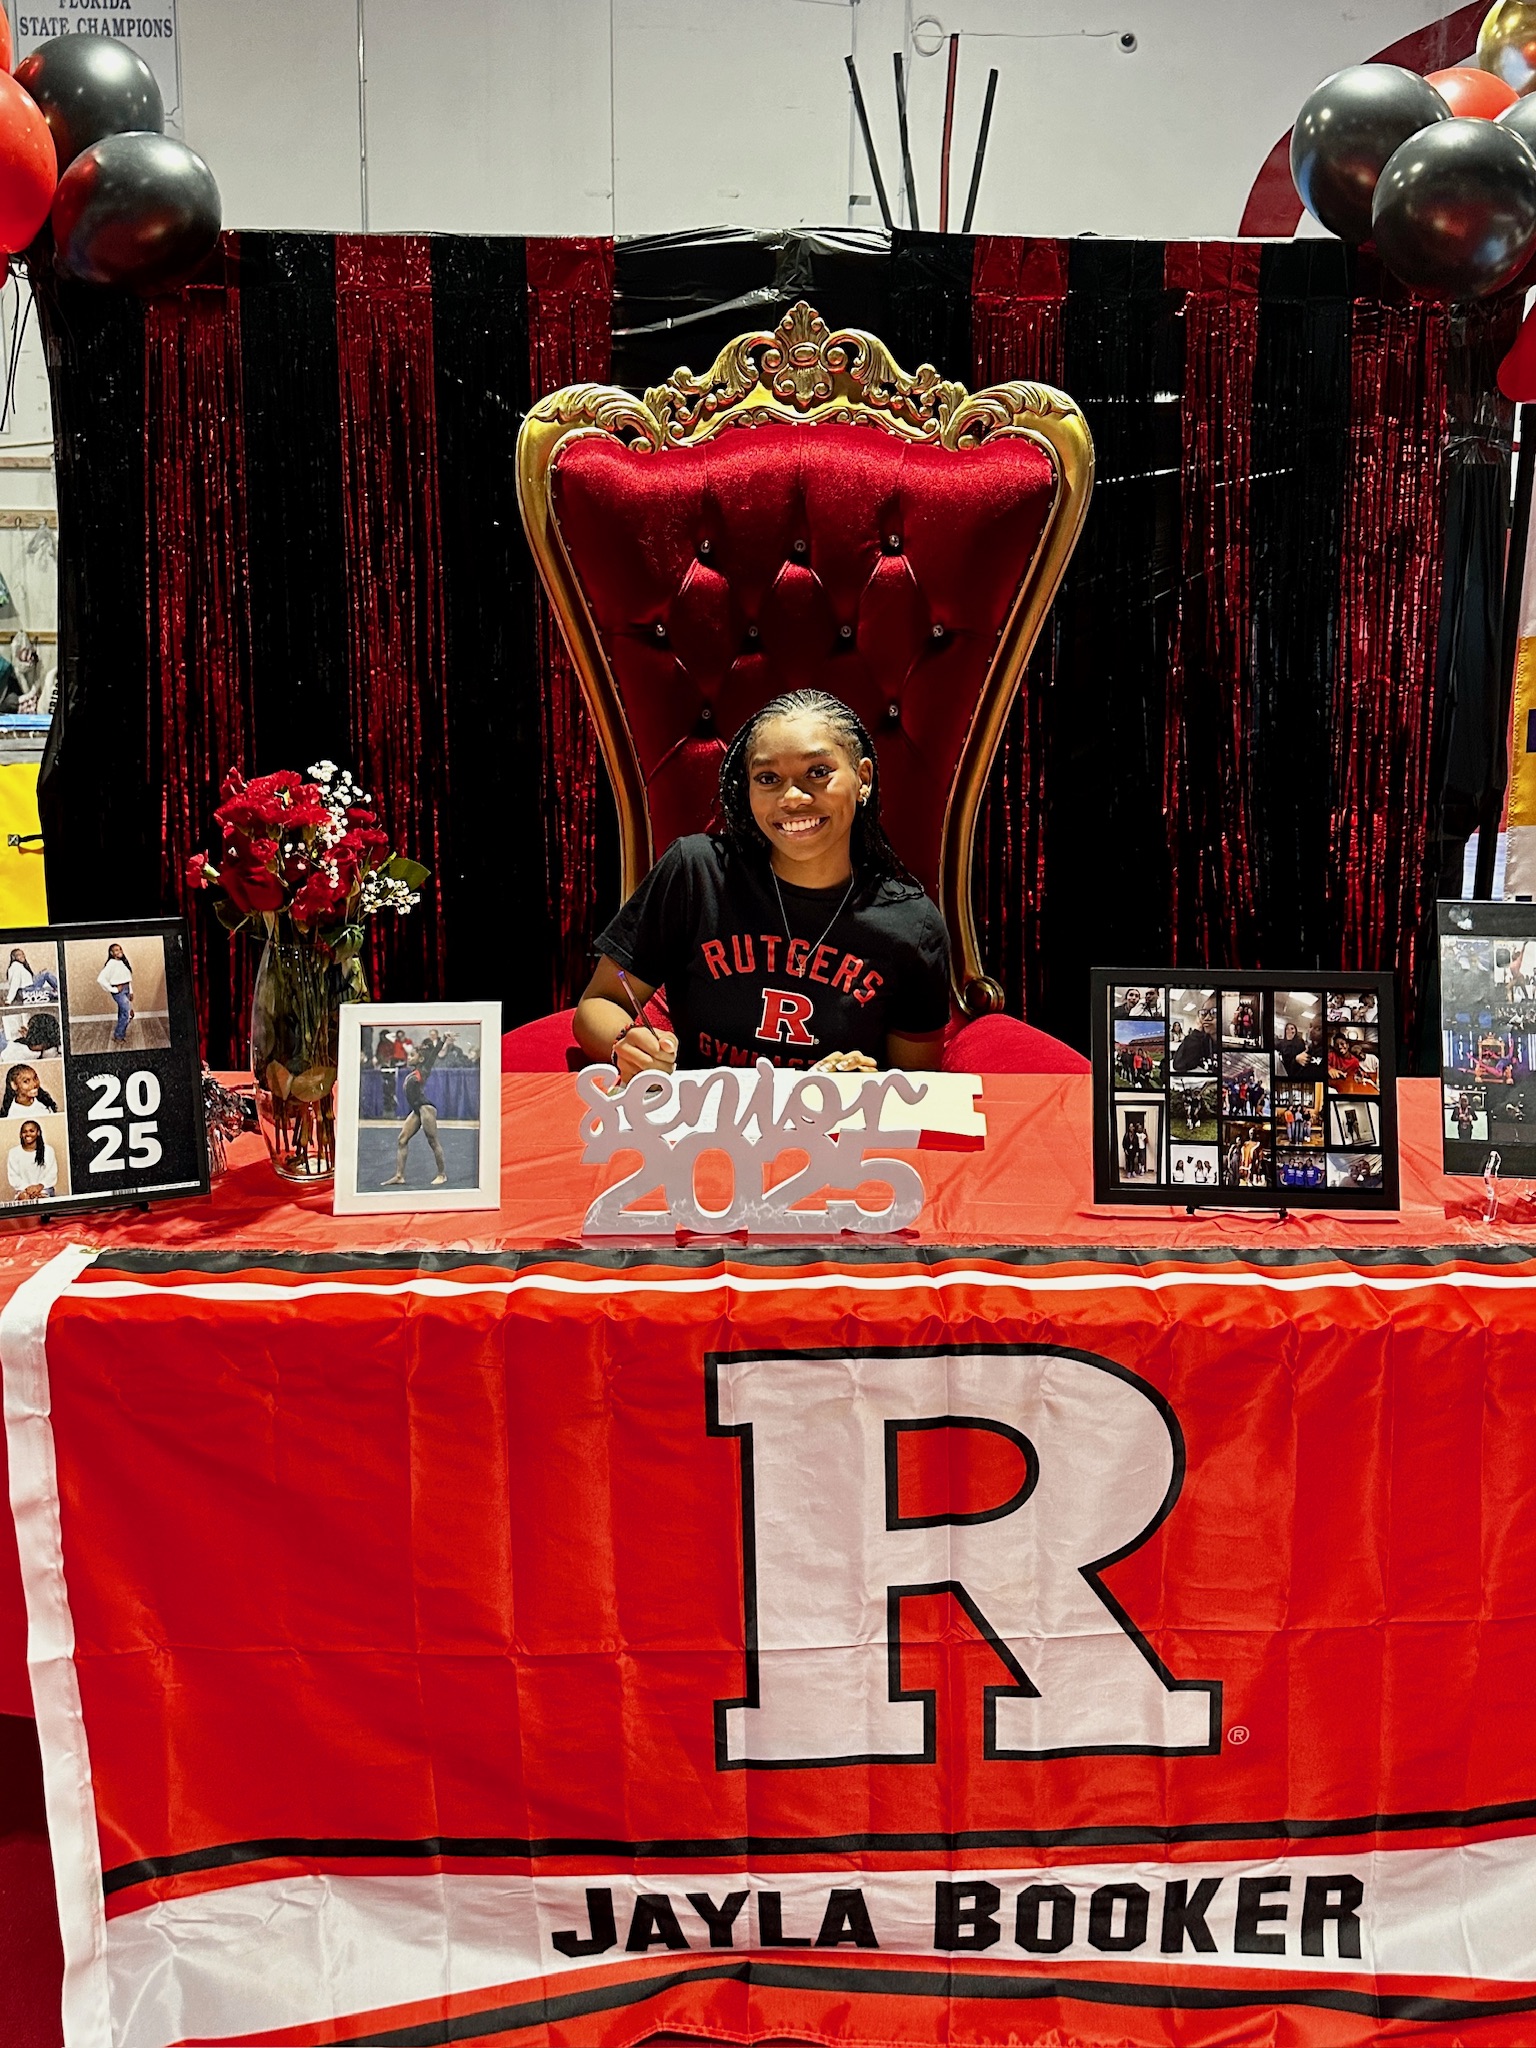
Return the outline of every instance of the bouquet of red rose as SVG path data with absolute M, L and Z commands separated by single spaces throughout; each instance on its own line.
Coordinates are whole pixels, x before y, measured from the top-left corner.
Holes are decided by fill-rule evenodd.
M 429 870 L 392 850 L 365 793 L 331 761 L 312 766 L 308 782 L 290 770 L 246 781 L 231 769 L 216 816 L 223 840 L 218 862 L 200 852 L 189 862 L 188 882 L 215 893 L 217 914 L 228 929 L 260 932 L 266 941 L 252 1002 L 251 1051 L 258 1115 L 276 1172 L 286 1180 L 312 1182 L 332 1177 L 335 1154 L 335 1098 L 341 1004 L 367 1000 L 361 953 L 366 919 L 384 910 L 406 915 L 417 903 Z
M 323 760 L 310 768 L 308 782 L 291 770 L 246 780 L 232 768 L 222 786 L 223 803 L 214 815 L 224 840 L 217 864 L 205 852 L 194 855 L 188 867 L 188 882 L 217 892 L 217 914 L 229 930 L 262 929 L 268 938 L 284 937 L 316 946 L 338 963 L 354 959 L 361 949 L 364 919 L 383 910 L 406 915 L 418 902 L 428 869 L 393 851 L 364 792 L 334 763 Z

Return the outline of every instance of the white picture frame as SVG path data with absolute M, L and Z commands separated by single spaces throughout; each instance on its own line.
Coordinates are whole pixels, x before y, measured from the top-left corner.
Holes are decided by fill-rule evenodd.
M 340 1017 L 333 1214 L 445 1212 L 496 1209 L 500 1204 L 500 1065 L 501 1005 L 497 1002 L 439 1002 L 404 1004 L 371 1002 L 342 1005 Z M 408 1091 L 421 1093 L 433 1115 L 412 1121 Z M 438 1046 L 424 1075 L 420 1061 L 424 1046 Z M 405 1185 L 393 1184 L 393 1173 L 404 1168 Z M 441 1185 L 433 1169 L 440 1164 L 447 1176 Z M 476 1115 L 465 1114 L 472 1096 Z

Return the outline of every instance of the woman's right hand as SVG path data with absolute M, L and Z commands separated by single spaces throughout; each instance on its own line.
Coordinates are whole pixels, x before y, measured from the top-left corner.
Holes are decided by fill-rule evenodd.
M 622 1034 L 614 1046 L 611 1056 L 618 1071 L 621 1084 L 626 1083 L 638 1073 L 653 1071 L 669 1073 L 675 1070 L 678 1043 L 676 1036 L 668 1032 L 657 1032 L 646 1026 L 635 1025 Z

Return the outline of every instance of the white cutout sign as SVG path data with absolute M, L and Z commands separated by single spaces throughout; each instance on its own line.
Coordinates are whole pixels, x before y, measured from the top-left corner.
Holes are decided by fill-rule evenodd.
M 922 1211 L 926 1190 L 915 1165 L 883 1155 L 916 1148 L 926 1127 L 956 1128 L 950 1103 L 957 1083 L 969 1099 L 981 1085 L 974 1076 L 912 1076 L 898 1071 L 858 1076 L 779 1070 L 763 1058 L 754 1069 L 724 1068 L 681 1074 L 641 1073 L 621 1087 L 613 1065 L 588 1066 L 578 1076 L 584 1161 L 603 1164 L 625 1150 L 640 1153 L 640 1164 L 590 1204 L 583 1235 L 668 1235 L 680 1230 L 709 1233 L 748 1232 L 774 1235 L 891 1233 L 911 1228 Z M 706 1209 L 695 1190 L 695 1165 L 706 1153 L 723 1155 L 731 1167 L 732 1197 L 721 1209 Z M 862 1207 L 852 1192 L 868 1182 L 889 1190 L 889 1203 L 877 1210 Z M 766 1188 L 769 1169 L 787 1151 L 806 1162 Z M 937 1119 L 923 1114 L 931 1092 L 946 1099 L 947 1112 Z M 664 1208 L 628 1208 L 660 1189 Z M 984 1129 L 967 1099 L 968 1136 Z M 827 1200 L 819 1210 L 796 1207 L 827 1191 Z

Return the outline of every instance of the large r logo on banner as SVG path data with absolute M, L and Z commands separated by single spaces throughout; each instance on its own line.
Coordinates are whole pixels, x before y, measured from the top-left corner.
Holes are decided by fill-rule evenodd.
M 719 1354 L 708 1360 L 709 1431 L 741 1440 L 747 1696 L 715 1703 L 718 1768 L 934 1760 L 933 1697 L 900 1691 L 900 1616 L 903 1597 L 947 1591 L 962 1602 L 1014 1679 L 986 1693 L 986 1755 L 1003 1759 L 1112 1752 L 1216 1753 L 1220 1742 L 1220 1682 L 1174 1679 L 1100 1581 L 1098 1571 L 1140 1546 L 1169 1514 L 1183 1481 L 1183 1439 L 1172 1410 L 1153 1388 L 1101 1357 L 1063 1349 L 981 1346 L 943 1349 Z M 1007 1500 L 983 1513 L 904 1514 L 898 1497 L 897 1446 L 903 1430 L 981 1427 L 1009 1438 L 1022 1450 L 1024 1478 Z

